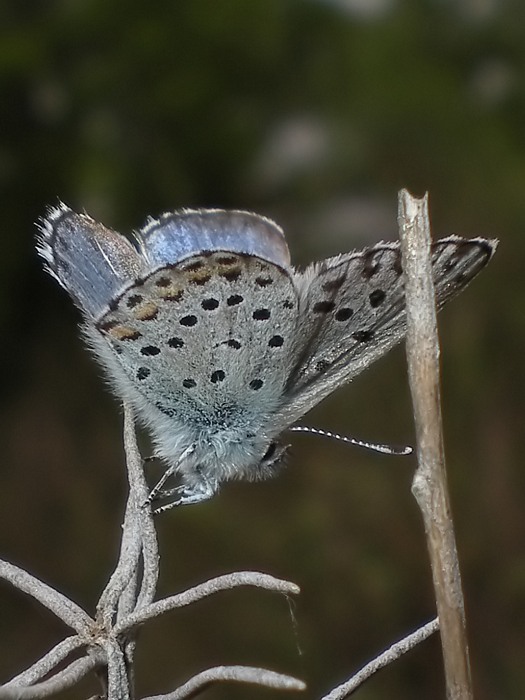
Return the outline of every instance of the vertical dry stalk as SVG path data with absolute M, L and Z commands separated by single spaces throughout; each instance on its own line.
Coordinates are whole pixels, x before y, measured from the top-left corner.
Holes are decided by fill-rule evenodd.
M 473 696 L 468 655 L 463 595 L 446 477 L 440 402 L 439 361 L 439 348 L 434 291 L 430 258 L 430 231 L 427 196 L 416 200 L 405 189 L 399 193 L 398 219 L 406 287 L 407 329 L 406 343 L 409 377 L 415 419 L 418 466 L 412 484 L 412 490 L 422 512 L 431 564 L 440 627 L 448 700 L 472 700 Z

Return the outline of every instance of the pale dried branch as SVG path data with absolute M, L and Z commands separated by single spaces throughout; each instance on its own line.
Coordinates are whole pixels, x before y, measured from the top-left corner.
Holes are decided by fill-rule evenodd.
M 112 619 L 116 612 L 119 601 L 131 580 L 135 576 L 140 565 L 140 558 L 142 550 L 142 539 L 139 524 L 135 521 L 124 531 L 118 563 L 99 600 L 97 607 L 97 618 L 103 620 L 105 626 L 109 627 Z M 136 590 L 134 582 L 131 590 Z M 130 602 L 127 607 L 134 607 Z
M 140 524 L 142 544 L 142 562 L 143 566 L 141 586 L 136 603 L 136 608 L 140 608 L 150 603 L 154 599 L 159 573 L 159 557 L 157 537 L 152 510 L 147 502 L 149 491 L 143 468 L 144 464 L 137 443 L 134 419 L 131 407 L 124 404 L 124 446 L 125 450 L 131 501 L 134 514 Z
M 169 693 L 144 698 L 144 700 L 181 700 L 195 697 L 213 683 L 228 681 L 254 684 L 264 687 L 284 690 L 301 691 L 307 688 L 303 682 L 290 676 L 259 668 L 242 666 L 220 666 L 208 669 L 196 675 L 177 689 Z
M 422 199 L 413 198 L 405 189 L 399 193 L 399 225 L 406 294 L 407 318 L 407 332 L 406 345 L 410 385 L 414 410 L 417 444 L 418 467 L 413 480 L 412 489 L 423 516 L 432 570 L 444 660 L 448 700 L 471 700 L 473 696 L 469 664 L 463 596 L 446 476 L 440 401 L 439 348 L 434 289 L 430 258 L 430 230 L 427 195 Z
M 124 446 L 129 486 L 129 493 L 124 521 L 120 555 L 116 568 L 100 598 L 97 608 L 99 616 L 106 622 L 114 616 L 118 604 L 118 614 L 119 620 L 137 607 L 137 588 L 139 574 L 142 566 L 142 584 L 140 594 L 141 604 L 149 602 L 153 598 L 158 578 L 158 547 L 151 509 L 145 506 L 148 494 L 148 489 L 143 470 L 143 462 L 137 445 L 132 408 L 124 403 Z
M 107 661 L 107 681 L 108 685 L 107 690 L 107 696 L 108 700 L 130 700 L 131 694 L 130 679 L 126 663 L 125 654 L 121 646 L 116 640 L 113 640 L 106 645 Z
M 28 669 L 0 688 L 0 698 L 36 698 L 47 697 L 71 686 L 97 666 L 106 666 L 107 672 L 99 677 L 104 681 L 103 693 L 110 700 L 129 700 L 133 695 L 135 632 L 137 626 L 172 609 L 187 605 L 220 591 L 249 585 L 290 595 L 300 592 L 296 585 L 259 572 L 238 572 L 218 577 L 170 598 L 153 603 L 159 573 L 157 539 L 151 509 L 147 503 L 148 492 L 135 434 L 133 415 L 129 406 L 124 406 L 124 441 L 130 491 L 126 508 L 119 558 L 115 569 L 99 600 L 97 620 L 93 620 L 76 604 L 12 564 L 0 561 L 0 576 L 45 605 L 80 634 L 64 640 Z M 262 669 L 231 666 L 204 671 L 165 698 L 189 697 L 198 693 L 209 684 L 218 681 L 246 682 L 282 689 L 302 689 L 304 684 L 290 677 Z M 85 654 L 51 677 L 40 681 L 70 654 L 83 646 Z
M 48 652 L 39 660 L 27 669 L 11 679 L 6 685 L 28 685 L 36 683 L 42 678 L 50 673 L 55 667 L 61 663 L 73 652 L 86 645 L 86 639 L 78 635 L 73 635 L 66 638 L 59 643 Z
M 138 595 L 139 577 L 139 572 L 137 568 L 133 573 L 128 582 L 117 601 L 117 607 L 116 620 L 120 620 L 126 618 L 135 608 Z
M 395 643 L 366 665 L 355 674 L 346 682 L 335 688 L 320 700 L 343 700 L 349 697 L 353 693 L 367 680 L 381 669 L 397 660 L 403 655 L 425 640 L 439 629 L 439 620 L 436 618 L 401 640 Z
M 51 696 L 64 691 L 75 685 L 91 671 L 95 668 L 105 663 L 105 658 L 103 654 L 92 653 L 82 658 L 74 661 L 62 670 L 49 679 L 32 685 L 28 685 L 10 682 L 0 688 L 0 700 L 34 700 Z
M 0 577 L 6 580 L 19 590 L 29 595 L 51 611 L 67 625 L 73 629 L 79 634 L 84 635 L 88 634 L 94 622 L 85 611 L 65 596 L 17 566 L 0 559 Z
M 258 572 L 235 572 L 214 578 L 176 595 L 155 602 L 131 614 L 115 627 L 115 631 L 120 634 L 124 633 L 149 619 L 156 617 L 168 611 L 185 606 L 221 591 L 228 590 L 241 586 L 253 586 L 288 595 L 297 595 L 301 589 L 294 583 Z

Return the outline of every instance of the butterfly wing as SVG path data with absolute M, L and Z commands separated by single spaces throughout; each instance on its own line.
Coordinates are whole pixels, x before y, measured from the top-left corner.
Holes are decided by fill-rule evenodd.
M 134 234 L 138 247 L 151 269 L 155 269 L 206 251 L 229 251 L 256 256 L 286 268 L 290 267 L 290 255 L 282 229 L 274 222 L 267 218 L 250 212 L 234 210 L 206 209 L 192 210 L 185 209 L 162 214 L 158 219 L 150 218 L 145 226 Z
M 243 211 L 185 210 L 163 214 L 135 233 L 135 243 L 59 203 L 41 223 L 38 248 L 48 270 L 73 298 L 84 314 L 84 335 L 104 367 L 117 395 L 131 403 L 152 432 L 158 453 L 172 465 L 178 465 L 198 485 L 204 476 L 209 485 L 234 476 L 253 476 L 270 445 L 266 419 L 281 405 L 297 331 L 298 297 L 283 230 L 266 218 Z M 179 457 L 191 446 L 191 457 L 179 465 Z
M 300 322 L 298 332 L 300 343 L 297 347 L 294 367 L 289 376 L 286 391 L 286 402 L 275 417 L 276 425 L 290 425 L 337 388 L 357 375 L 401 340 L 406 332 L 405 296 L 399 243 L 382 243 L 365 250 L 329 259 L 311 267 L 296 278 L 300 293 Z M 432 246 L 432 265 L 438 309 L 461 291 L 488 262 L 495 248 L 495 243 L 484 239 L 466 239 L 453 236 L 435 242 Z
M 109 373 L 117 379 L 118 389 L 132 400 L 164 446 L 164 453 L 176 451 L 174 434 L 184 432 L 188 441 L 213 440 L 218 434 L 224 442 L 245 440 L 246 432 L 260 433 L 265 423 L 264 418 L 273 412 L 280 403 L 288 374 L 287 361 L 293 341 L 298 313 L 298 297 L 289 272 L 274 264 L 256 257 L 227 251 L 216 251 L 193 256 L 177 264 L 160 268 L 127 289 L 97 323 L 97 349 L 105 358 Z M 171 420 L 159 432 L 156 410 Z M 182 427 L 175 431 L 175 422 Z
M 107 308 L 109 301 L 129 285 L 130 281 L 137 278 L 146 271 L 145 262 L 136 249 L 124 236 L 104 226 L 85 214 L 77 214 L 64 204 L 60 202 L 58 206 L 50 208 L 46 217 L 39 222 L 39 233 L 37 241 L 37 251 L 44 260 L 46 269 L 70 295 L 76 304 L 87 318 L 96 318 Z

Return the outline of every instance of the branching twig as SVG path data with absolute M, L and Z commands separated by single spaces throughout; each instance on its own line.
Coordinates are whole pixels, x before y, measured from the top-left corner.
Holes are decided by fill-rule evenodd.
M 394 644 L 366 665 L 346 682 L 332 690 L 328 695 L 324 696 L 321 700 L 343 700 L 348 697 L 373 675 L 386 666 L 394 662 L 439 629 L 439 623 L 437 617 L 403 639 Z
M 399 195 L 399 225 L 406 287 L 407 329 L 406 343 L 410 384 L 414 409 L 417 444 L 418 467 L 413 481 L 412 490 L 422 511 L 431 563 L 442 643 L 448 700 L 469 700 L 473 697 L 471 684 L 462 589 L 446 477 L 440 403 L 439 354 L 434 290 L 430 259 L 430 233 L 427 198 L 415 199 L 405 189 Z
M 137 446 L 131 409 L 125 405 L 124 440 L 130 490 L 124 521 L 120 553 L 117 565 L 99 600 L 96 621 L 72 601 L 16 566 L 0 560 L 0 576 L 45 605 L 67 624 L 77 631 L 79 635 L 65 639 L 40 660 L 0 688 L 0 698 L 36 698 L 47 697 L 71 686 L 97 666 L 106 666 L 107 676 L 101 676 L 107 700 L 129 700 L 133 695 L 133 658 L 137 625 L 175 608 L 190 604 L 214 593 L 244 585 L 255 586 L 287 594 L 297 594 L 300 590 L 295 584 L 256 572 L 238 572 L 215 578 L 175 596 L 153 603 L 159 573 L 157 539 L 151 509 L 146 503 L 148 494 L 141 457 Z M 284 690 L 298 690 L 304 688 L 303 683 L 291 677 L 260 669 L 232 666 L 204 671 L 164 698 L 183 698 L 193 696 L 212 682 L 227 680 L 252 683 Z M 53 672 L 73 651 L 85 646 L 84 656 L 71 662 L 65 669 Z
M 131 579 L 137 575 L 142 549 L 142 539 L 139 524 L 135 519 L 132 523 L 128 522 L 123 529 L 123 539 L 119 559 L 116 567 L 100 598 L 97 608 L 97 618 L 102 620 L 105 626 L 109 627 L 116 611 L 120 598 L 130 583 L 135 591 L 135 584 Z M 134 607 L 135 600 L 131 606 L 131 600 L 126 607 Z
M 85 611 L 72 601 L 51 587 L 17 566 L 0 559 L 0 577 L 8 581 L 15 587 L 32 597 L 50 610 L 66 624 L 81 635 L 88 635 L 94 622 Z
M 105 664 L 105 655 L 93 653 L 74 661 L 65 668 L 48 680 L 30 685 L 26 685 L 12 681 L 4 686 L 0 687 L 0 700 L 36 700 L 40 698 L 50 697 L 75 685 L 91 671 L 96 667 Z
M 121 633 L 126 632 L 149 619 L 156 617 L 170 610 L 188 605 L 218 592 L 235 588 L 241 586 L 253 586 L 282 593 L 286 595 L 298 594 L 300 590 L 296 584 L 285 580 L 278 579 L 269 575 L 257 572 L 233 572 L 210 580 L 176 595 L 154 602 L 130 615 L 120 624 L 116 626 L 116 632 Z
M 145 477 L 142 458 L 137 443 L 133 414 L 129 406 L 124 405 L 124 443 L 130 490 L 130 507 L 140 524 L 142 543 L 142 555 L 143 563 L 142 582 L 136 605 L 137 609 L 150 603 L 154 599 L 159 573 L 159 558 L 157 538 L 152 510 L 145 506 L 148 496 L 148 487 Z
M 125 655 L 120 645 L 116 640 L 108 643 L 107 648 L 107 659 L 108 671 L 107 675 L 108 681 L 108 687 L 107 694 L 108 700 L 130 700 L 131 695 L 130 680 L 126 666 Z
M 301 681 L 292 677 L 264 669 L 244 666 L 221 666 L 208 669 L 198 674 L 174 691 L 166 694 L 147 697 L 143 700 L 184 700 L 195 697 L 208 686 L 213 683 L 228 681 L 247 683 L 275 689 L 301 691 L 306 688 L 305 684 Z
M 143 507 L 146 501 L 148 492 L 143 472 L 143 465 L 136 440 L 132 409 L 128 406 L 124 406 L 124 443 L 130 491 L 125 514 L 120 555 L 116 568 L 100 598 L 97 608 L 99 615 L 107 625 L 113 616 L 118 603 L 120 619 L 137 607 L 137 578 L 143 565 L 143 584 L 141 594 L 148 602 L 153 597 L 158 577 L 158 548 L 151 509 Z M 148 556 L 144 560 L 144 551 Z
M 30 667 L 10 680 L 7 685 L 11 684 L 16 685 L 30 685 L 36 683 L 50 672 L 63 661 L 73 652 L 86 645 L 86 640 L 78 635 L 73 635 L 63 640 Z M 0 688 L 0 697 L 2 697 L 1 692 Z

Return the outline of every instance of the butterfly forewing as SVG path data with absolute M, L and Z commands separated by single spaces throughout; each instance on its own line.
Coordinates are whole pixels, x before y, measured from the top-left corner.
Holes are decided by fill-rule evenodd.
M 406 331 L 405 296 L 399 243 L 378 245 L 355 254 L 327 260 L 304 274 L 309 281 L 303 289 L 301 301 L 303 312 L 299 328 L 303 343 L 297 357 L 297 363 L 289 379 L 289 400 L 276 419 L 292 423 L 337 388 L 362 371 L 402 339 Z M 437 303 L 439 307 L 462 290 L 492 256 L 493 248 L 490 242 L 480 239 L 467 240 L 451 236 L 432 245 L 432 263 Z
M 294 387 L 301 388 L 330 369 L 342 358 L 362 350 L 381 339 L 378 328 L 387 331 L 390 319 L 396 316 L 403 301 L 403 284 L 398 249 L 389 245 L 373 248 L 366 253 L 328 260 L 320 264 L 306 291 L 303 301 L 304 315 L 301 321 L 301 335 L 306 341 L 299 364 L 291 381 Z

